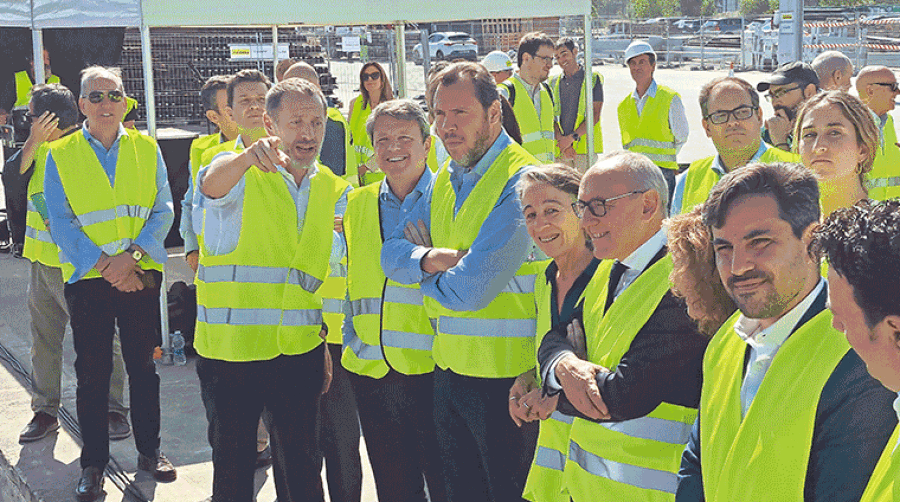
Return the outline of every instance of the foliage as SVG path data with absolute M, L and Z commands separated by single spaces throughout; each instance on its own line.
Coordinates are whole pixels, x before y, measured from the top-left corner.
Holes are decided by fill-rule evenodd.
M 740 9 L 743 16 L 754 16 L 774 12 L 779 6 L 779 0 L 741 0 Z M 840 0 L 845 2 L 848 0 Z

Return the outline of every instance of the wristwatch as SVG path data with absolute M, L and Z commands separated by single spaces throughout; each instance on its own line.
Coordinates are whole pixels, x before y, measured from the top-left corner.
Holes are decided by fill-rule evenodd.
M 580 135 L 577 133 L 572 133 L 573 141 L 575 141 L 576 142 L 580 140 Z
M 131 246 L 126 250 L 136 262 L 138 262 L 143 258 L 144 254 L 143 252 L 138 249 L 134 246 Z

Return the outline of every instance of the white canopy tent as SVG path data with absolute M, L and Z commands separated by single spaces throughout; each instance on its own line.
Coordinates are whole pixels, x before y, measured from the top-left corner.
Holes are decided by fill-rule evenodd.
M 452 5 L 418 0 L 397 0 L 377 6 L 368 0 L 345 0 L 331 7 L 315 2 L 303 2 L 295 0 L 263 0 L 249 10 L 244 0 L 197 0 L 189 1 L 161 0 L 0 0 L 0 27 L 32 28 L 34 61 L 41 61 L 43 46 L 41 30 L 47 28 L 140 27 L 148 133 L 156 137 L 156 118 L 150 37 L 150 27 L 252 25 L 273 26 L 273 43 L 277 45 L 277 26 L 301 24 L 336 25 L 393 24 L 397 35 L 398 87 L 405 96 L 405 46 L 402 39 L 406 22 L 582 15 L 584 19 L 584 32 L 587 38 L 584 44 L 585 75 L 591 75 L 592 47 L 590 41 L 592 13 L 592 0 L 545 0 L 541 2 L 525 2 L 509 0 L 454 0 Z M 584 78 L 585 120 L 593 125 L 591 78 Z M 162 334 L 164 347 L 168 347 L 168 325 L 166 288 L 161 289 Z M 587 127 L 588 156 L 592 159 L 594 152 L 593 127 Z M 35 68 L 35 82 L 44 82 L 43 65 L 37 64 Z

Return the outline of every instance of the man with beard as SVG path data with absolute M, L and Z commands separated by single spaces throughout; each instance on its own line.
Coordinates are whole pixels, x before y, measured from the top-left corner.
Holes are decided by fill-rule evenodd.
M 860 98 L 877 118 L 876 122 L 880 127 L 882 134 L 882 143 L 877 152 L 872 170 L 866 175 L 869 182 L 869 198 L 876 200 L 883 200 L 900 197 L 900 152 L 893 118 L 889 112 L 895 108 L 895 99 L 900 92 L 896 77 L 889 68 L 882 66 L 867 66 L 860 70 L 855 84 Z
M 767 143 L 785 151 L 791 151 L 793 143 L 792 133 L 797 111 L 802 103 L 818 92 L 819 88 L 819 80 L 816 73 L 809 64 L 797 61 L 780 66 L 768 79 L 757 84 L 757 91 L 762 92 L 769 91 L 766 97 L 771 103 L 775 112 L 774 116 L 766 120 L 762 135 L 762 139 Z
M 703 118 L 702 122 L 704 130 L 713 143 L 717 151 L 717 155 L 694 161 L 687 171 L 678 176 L 671 206 L 671 214 L 675 215 L 688 212 L 696 205 L 705 201 L 710 191 L 723 175 L 752 162 L 771 162 L 776 161 L 799 162 L 799 156 L 767 145 L 761 140 L 759 132 L 762 124 L 762 114 L 759 104 L 759 95 L 750 83 L 736 77 L 720 77 L 709 82 L 700 89 L 699 102 Z
M 452 501 L 480 502 L 520 501 L 536 441 L 536 423 L 517 428 L 508 415 L 508 391 L 517 376 L 535 371 L 534 333 L 535 329 L 534 281 L 540 265 L 528 258 L 534 248 L 521 217 L 521 210 L 514 188 L 522 171 L 538 161 L 508 136 L 502 128 L 500 97 L 493 79 L 484 67 L 475 63 L 455 63 L 432 79 L 434 126 L 452 159 L 436 176 L 435 182 L 382 246 L 381 261 L 385 276 L 401 284 L 420 284 L 427 316 L 435 322 L 434 358 L 434 414 L 448 497 Z
M 554 54 L 554 44 L 548 36 L 540 31 L 524 35 L 519 44 L 517 57 L 519 70 L 498 86 L 501 94 L 510 102 L 522 136 L 522 146 L 540 161 L 545 163 L 554 162 L 556 146 L 554 139 L 554 99 L 546 82 L 553 64 Z
M 704 360 L 700 413 L 683 456 L 676 501 L 741 502 L 767 500 L 819 502 L 858 501 L 898 419 L 889 406 L 896 395 L 884 388 L 866 372 L 866 366 L 841 333 L 832 327 L 832 314 L 825 308 L 829 289 L 820 275 L 819 262 L 806 251 L 820 217 L 818 185 L 814 173 L 797 163 L 751 164 L 723 177 L 704 204 L 703 223 L 709 227 L 719 276 L 739 310 L 724 324 L 710 342 Z
M 316 161 L 325 134 L 326 100 L 317 87 L 296 78 L 278 84 L 266 95 L 264 122 L 269 136 L 257 140 L 240 153 L 223 152 L 198 174 L 197 186 L 206 204 L 207 227 L 203 235 L 197 279 L 198 312 L 195 347 L 198 353 L 197 371 L 208 420 L 214 470 L 212 501 L 244 501 L 253 499 L 256 429 L 262 413 L 271 436 L 278 500 L 324 500 L 316 438 L 316 420 L 319 396 L 330 383 L 330 359 L 323 345 L 324 329 L 321 298 L 317 293 L 329 270 L 345 252 L 342 239 L 334 229 L 334 218 L 345 206 L 349 185 Z

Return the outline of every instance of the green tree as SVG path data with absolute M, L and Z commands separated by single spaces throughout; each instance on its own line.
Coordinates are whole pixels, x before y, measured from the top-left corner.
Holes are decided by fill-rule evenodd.
M 679 10 L 680 4 L 679 0 L 634 0 L 630 5 L 633 13 L 636 18 L 643 18 L 666 17 L 674 16 Z
M 743 16 L 754 16 L 774 12 L 779 6 L 779 0 L 741 0 L 740 9 Z

